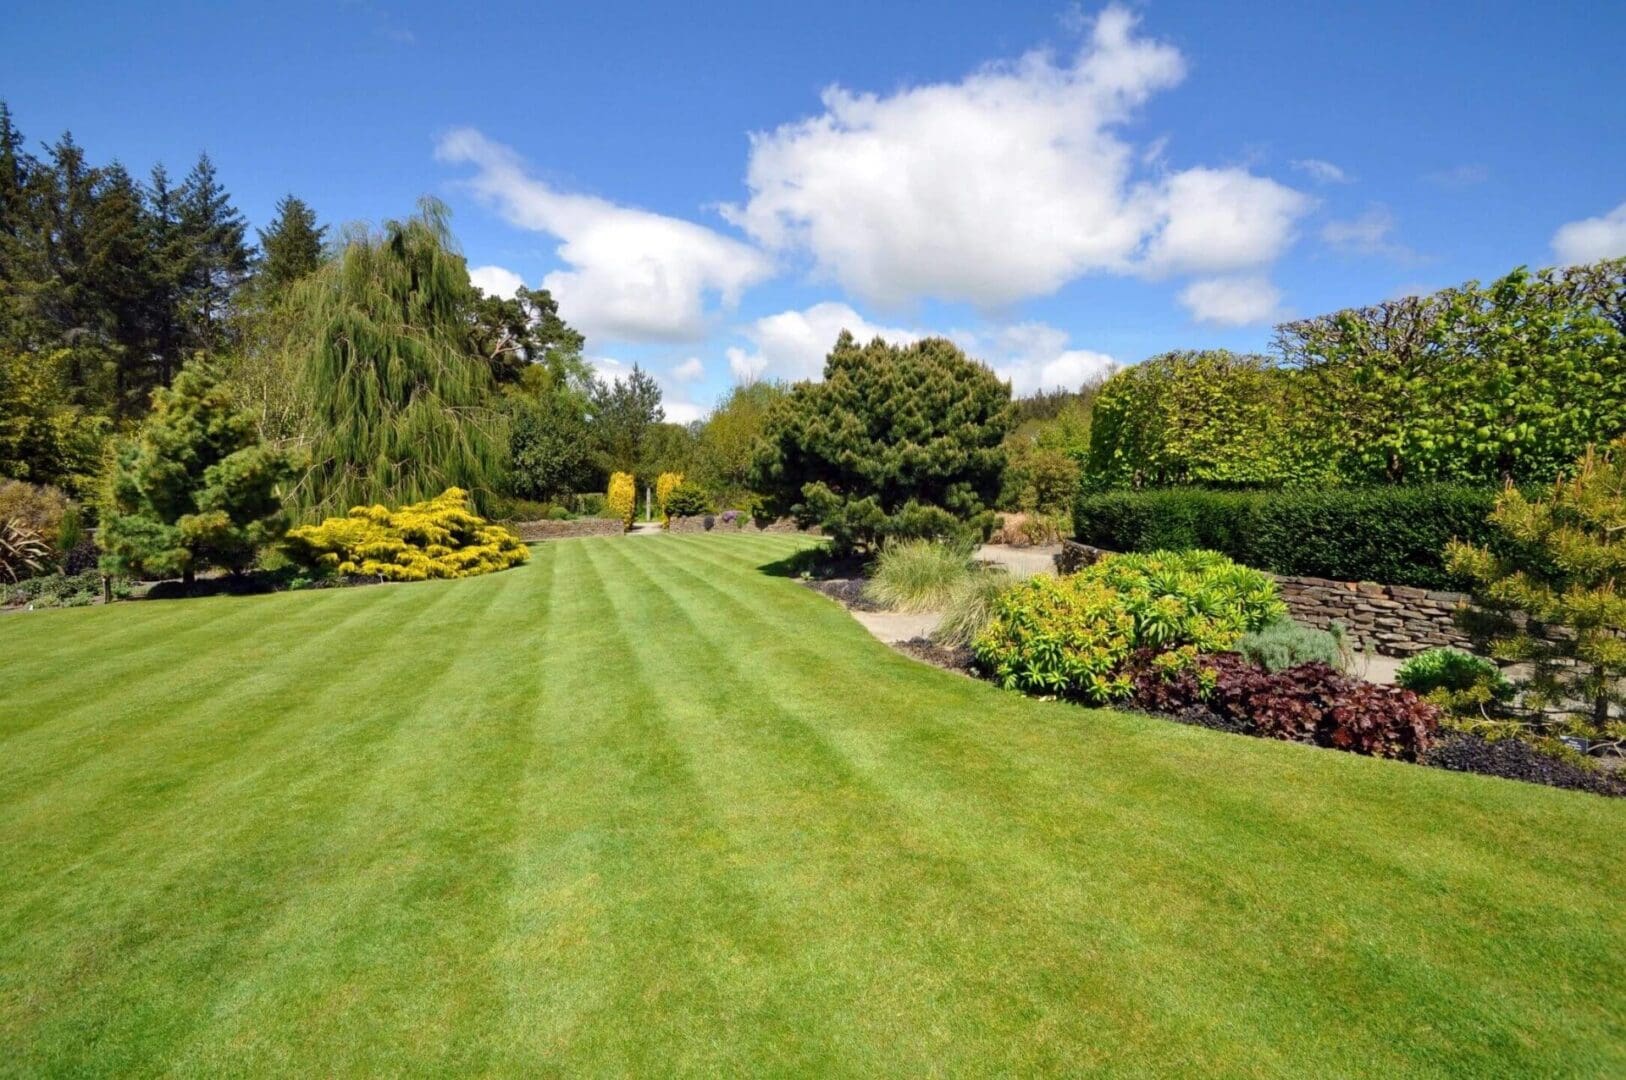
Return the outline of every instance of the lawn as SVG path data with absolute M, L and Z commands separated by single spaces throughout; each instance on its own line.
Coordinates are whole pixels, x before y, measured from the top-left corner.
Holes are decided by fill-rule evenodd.
M 529 566 L 473 580 L 0 615 L 0 1069 L 9 1073 L 1018 1074 L 1099 1070 L 1117 1075 L 1621 1075 L 1626 1072 L 1626 803 L 1193 729 L 1162 721 L 1030 700 L 908 660 L 871 639 L 836 605 L 763 568 L 807 542 L 793 537 L 700 536 L 572 540 L 536 546 Z

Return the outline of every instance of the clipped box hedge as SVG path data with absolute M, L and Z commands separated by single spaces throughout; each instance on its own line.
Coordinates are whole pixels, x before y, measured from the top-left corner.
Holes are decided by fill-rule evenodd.
M 1486 521 L 1499 491 L 1482 487 L 1445 484 L 1411 486 L 1313 489 L 1245 492 L 1187 488 L 1082 493 L 1075 506 L 1075 531 L 1080 542 L 1115 551 L 1187 550 L 1201 547 L 1221 552 L 1241 563 L 1280 574 L 1369 581 L 1446 590 L 1465 586 L 1445 569 L 1441 552 L 1452 537 L 1497 546 L 1500 541 Z

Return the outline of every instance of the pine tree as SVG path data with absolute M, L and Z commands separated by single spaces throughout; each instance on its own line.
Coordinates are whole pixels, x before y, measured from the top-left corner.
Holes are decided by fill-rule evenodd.
M 869 548 L 890 537 L 957 536 L 985 529 L 992 524 L 991 506 L 999 492 L 1004 460 L 1002 442 L 1014 420 L 1008 386 L 946 339 L 926 339 L 907 346 L 893 346 L 878 338 L 862 347 L 844 330 L 826 360 L 823 382 L 798 384 L 770 413 L 753 467 L 753 487 L 769 497 L 773 509 L 822 526 L 838 551 Z
M 1626 481 L 1626 437 L 1601 452 L 1589 449 L 1571 479 L 1558 481 L 1545 499 L 1531 499 L 1509 484 L 1490 519 L 1509 539 L 1500 553 L 1454 541 L 1447 549 L 1447 565 L 1478 583 L 1474 595 L 1481 612 L 1470 619 L 1499 659 L 1529 665 L 1530 676 L 1521 682 L 1524 706 L 1549 712 L 1533 725 L 1540 735 L 1574 735 L 1616 747 L 1626 744 L 1626 722 L 1620 715 L 1626 700 Z
M 192 347 L 206 351 L 218 350 L 225 344 L 227 324 L 236 290 L 247 278 L 252 267 L 252 253 L 246 242 L 246 222 L 231 204 L 229 196 L 219 182 L 213 162 L 206 153 L 201 155 L 181 187 L 179 198 L 179 224 L 184 243 L 184 262 L 180 279 L 182 316 Z
M 456 486 L 480 496 L 490 491 L 500 469 L 506 440 L 498 414 L 490 409 L 491 380 L 485 364 L 473 351 L 469 332 L 475 295 L 463 258 L 456 252 L 442 204 L 426 199 L 416 216 L 386 223 L 380 233 L 352 235 L 340 253 L 295 287 L 290 297 L 294 347 L 305 357 L 304 392 L 312 410 L 313 464 L 297 496 L 304 511 L 340 515 L 359 503 L 416 503 Z
M 293 283 L 313 272 L 320 265 L 326 226 L 318 226 L 315 211 L 291 193 L 277 203 L 276 216 L 270 228 L 258 232 L 262 256 L 257 277 L 263 289 L 273 295 L 279 294 Z
M 171 387 L 154 393 L 154 409 L 136 438 L 121 445 L 103 502 L 103 524 L 97 535 L 110 571 L 145 576 L 181 576 L 190 583 L 196 571 L 211 565 L 238 571 L 251 566 L 260 548 L 279 539 L 289 524 L 279 492 L 292 474 L 286 456 L 258 443 L 252 419 L 236 407 L 229 394 L 205 366 L 193 364 L 180 371 Z

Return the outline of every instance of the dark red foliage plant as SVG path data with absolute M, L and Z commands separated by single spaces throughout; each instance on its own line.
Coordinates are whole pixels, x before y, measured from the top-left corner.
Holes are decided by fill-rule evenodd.
M 1436 725 L 1437 710 L 1408 690 L 1369 683 L 1343 674 L 1325 663 L 1310 662 L 1274 673 L 1256 667 L 1235 652 L 1202 656 L 1173 674 L 1154 664 L 1155 654 L 1144 650 L 1131 659 L 1132 704 L 1149 711 L 1174 714 L 1197 708 L 1206 709 L 1229 728 L 1264 737 L 1305 743 L 1369 755 L 1413 761 L 1430 745 Z

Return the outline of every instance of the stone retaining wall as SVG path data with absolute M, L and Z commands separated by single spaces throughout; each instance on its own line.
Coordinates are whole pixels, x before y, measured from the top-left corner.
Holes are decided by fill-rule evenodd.
M 543 520 L 528 522 L 504 523 L 526 542 L 532 542 L 557 539 L 593 536 L 620 535 L 626 531 L 620 519 L 604 518 L 581 518 L 566 520 Z
M 1273 575 L 1294 620 L 1323 629 L 1336 619 L 1344 623 L 1356 648 L 1388 656 L 1405 657 L 1439 645 L 1469 650 L 1471 642 L 1456 624 L 1453 613 L 1469 602 L 1465 594 L 1367 582 L 1348 582 L 1308 577 Z M 1069 540 L 1055 559 L 1059 573 L 1069 573 L 1094 562 L 1108 551 Z
M 731 521 L 726 521 L 721 513 L 672 518 L 668 530 L 675 533 L 693 533 L 713 531 L 729 531 L 755 533 L 788 533 L 805 532 L 811 535 L 818 535 L 817 528 L 804 530 L 798 527 L 792 518 L 782 518 L 761 524 L 743 512 Z

